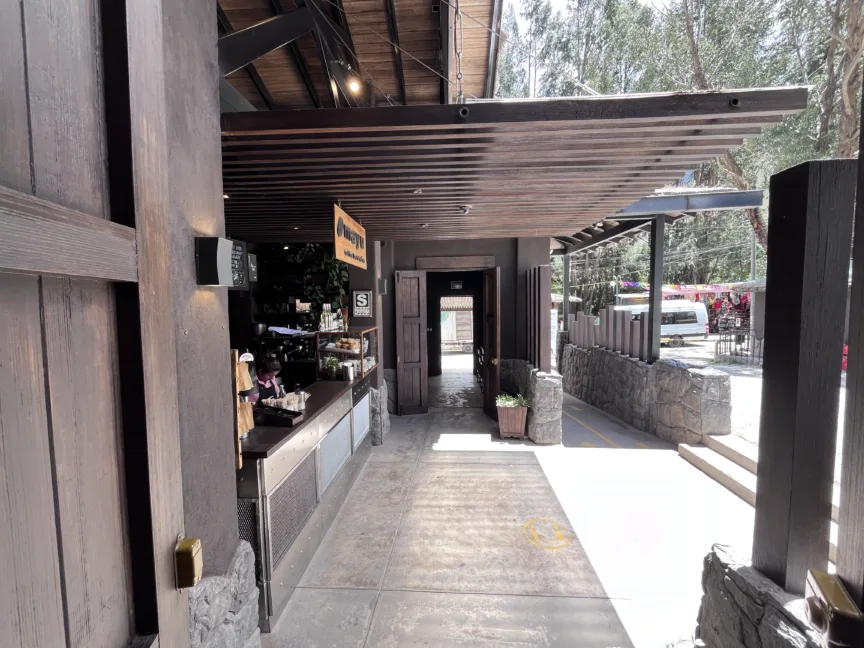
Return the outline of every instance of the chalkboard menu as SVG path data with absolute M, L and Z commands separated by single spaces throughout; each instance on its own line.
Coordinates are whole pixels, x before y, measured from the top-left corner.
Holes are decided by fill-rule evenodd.
M 240 241 L 235 241 L 218 237 L 196 237 L 196 266 L 199 285 L 218 286 L 225 286 L 235 289 L 248 289 L 248 274 L 246 244 Z
M 231 269 L 232 283 L 228 287 L 239 288 L 248 288 L 247 263 L 246 243 L 237 241 L 230 241 L 231 245 Z

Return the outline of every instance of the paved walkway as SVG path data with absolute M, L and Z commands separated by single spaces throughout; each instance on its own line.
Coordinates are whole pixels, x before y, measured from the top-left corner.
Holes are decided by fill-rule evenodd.
M 264 637 L 264 648 L 310 647 L 489 646 L 541 646 L 574 648 L 661 647 L 691 638 L 699 603 L 702 560 L 713 542 L 729 542 L 749 554 L 753 509 L 680 459 L 673 448 L 567 396 L 564 417 L 564 446 L 539 447 L 527 442 L 497 439 L 497 425 L 475 408 L 439 408 L 423 416 L 393 417 L 392 429 L 383 446 L 377 446 L 303 578 L 275 632 Z

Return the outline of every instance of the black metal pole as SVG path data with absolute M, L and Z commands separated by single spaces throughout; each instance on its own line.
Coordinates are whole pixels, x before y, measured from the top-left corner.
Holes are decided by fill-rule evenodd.
M 646 360 L 650 363 L 660 359 L 660 350 L 662 307 L 663 257 L 665 221 L 665 215 L 655 215 L 651 221 L 650 234 L 650 258 L 649 277 L 650 289 L 648 319 L 647 323 L 648 331 L 647 339 L 648 345 Z
M 563 323 L 562 330 L 568 330 L 569 303 L 570 287 L 570 258 L 569 254 L 565 254 L 563 258 L 562 285 L 562 321 Z

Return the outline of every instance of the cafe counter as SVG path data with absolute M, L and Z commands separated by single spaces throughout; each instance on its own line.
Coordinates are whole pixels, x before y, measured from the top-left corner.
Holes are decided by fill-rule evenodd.
M 256 573 L 261 595 L 259 601 L 260 629 L 268 633 L 283 610 L 317 548 L 333 521 L 370 452 L 371 394 L 377 370 L 353 381 L 319 381 L 306 388 L 308 395 L 303 420 L 293 427 L 272 427 L 256 426 L 242 442 L 242 468 L 237 471 L 238 513 L 241 538 L 250 542 L 256 554 Z

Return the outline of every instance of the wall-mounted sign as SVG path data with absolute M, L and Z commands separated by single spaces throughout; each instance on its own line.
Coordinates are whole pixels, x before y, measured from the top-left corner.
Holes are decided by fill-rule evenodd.
M 251 253 L 247 255 L 248 267 L 248 280 L 251 282 L 258 282 L 258 268 L 257 255 Z
M 366 244 L 366 230 L 337 205 L 334 205 L 334 224 L 335 258 L 363 269 L 367 269 Z
M 353 317 L 359 317 L 372 318 L 372 291 L 353 291 Z
M 248 289 L 248 277 L 246 243 L 239 241 L 235 241 L 219 237 L 196 237 L 196 265 L 198 284 L 212 286 L 226 286 L 230 288 L 241 289 Z
M 450 285 L 451 290 L 462 290 L 464 284 L 460 281 L 452 281 L 451 280 Z

